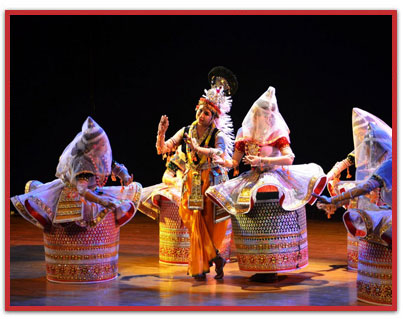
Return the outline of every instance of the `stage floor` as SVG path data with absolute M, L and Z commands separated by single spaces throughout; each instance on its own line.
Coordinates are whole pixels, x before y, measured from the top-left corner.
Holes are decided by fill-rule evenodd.
M 11 306 L 363 306 L 368 305 L 356 300 L 356 272 L 347 271 L 346 252 L 346 231 L 342 222 L 323 220 L 308 220 L 309 264 L 306 268 L 292 272 L 280 274 L 277 283 L 262 283 L 250 282 L 247 277 L 239 271 L 235 255 L 232 253 L 231 262 L 225 266 L 225 280 L 218 281 L 213 278 L 215 272 L 213 266 L 206 282 L 197 282 L 186 274 L 186 266 L 170 266 L 158 263 L 158 224 L 138 212 L 131 222 L 121 229 L 119 265 L 119 277 L 115 280 L 103 283 L 82 285 L 74 284 L 57 284 L 46 281 L 42 231 L 18 216 L 11 216 L 10 267 L 10 294 Z

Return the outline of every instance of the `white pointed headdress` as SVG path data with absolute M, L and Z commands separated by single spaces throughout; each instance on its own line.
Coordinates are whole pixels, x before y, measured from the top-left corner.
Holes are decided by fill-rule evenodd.
M 383 121 L 374 115 L 368 112 L 358 108 L 353 108 L 352 117 L 352 125 L 355 150 L 356 176 L 356 180 L 364 180 L 371 176 L 374 171 L 380 166 L 382 162 L 392 156 L 392 129 Z
M 112 152 L 108 138 L 104 130 L 89 116 L 82 125 L 82 129 L 65 149 L 60 157 L 56 172 L 56 176 L 66 182 L 74 183 L 76 175 L 81 173 L 88 170 L 86 164 L 91 163 L 91 173 L 100 176 L 107 176 L 111 174 Z
M 289 129 L 278 109 L 277 101 L 275 93 L 275 88 L 270 86 L 253 104 L 242 123 L 242 132 L 244 140 L 251 140 L 263 145 L 272 143 L 281 137 L 285 137 L 290 143 L 289 134 Z

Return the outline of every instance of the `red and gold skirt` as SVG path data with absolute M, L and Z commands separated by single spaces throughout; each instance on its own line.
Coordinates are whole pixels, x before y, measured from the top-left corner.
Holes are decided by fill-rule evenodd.
M 94 227 L 90 228 L 81 227 L 73 223 L 68 223 L 64 228 L 62 225 L 52 226 L 49 231 L 44 231 L 44 241 L 47 279 L 52 282 L 67 283 L 94 283 L 106 281 L 116 278 L 118 274 L 119 225 L 117 224 L 113 213 L 108 213 L 102 221 Z

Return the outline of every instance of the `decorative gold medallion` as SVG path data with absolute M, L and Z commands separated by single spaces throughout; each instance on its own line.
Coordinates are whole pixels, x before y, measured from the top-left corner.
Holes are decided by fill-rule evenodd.
M 246 152 L 249 156 L 250 155 L 260 156 L 260 146 L 257 144 L 249 141 L 249 142 L 246 143 Z
M 188 209 L 193 210 L 203 210 L 204 206 L 204 202 L 202 193 L 201 188 L 201 172 L 197 171 L 192 172 L 191 191 L 188 201 Z

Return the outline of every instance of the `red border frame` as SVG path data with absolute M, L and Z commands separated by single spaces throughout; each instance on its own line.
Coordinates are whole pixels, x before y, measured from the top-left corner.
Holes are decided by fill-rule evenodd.
M 5 311 L 115 311 L 119 310 L 124 311 L 397 311 L 397 306 L 397 121 L 397 10 L 391 10 L 213 10 L 163 10 L 41 10 L 5 10 L 5 17 L 5 223 Z M 393 274 L 392 278 L 393 284 L 392 306 L 10 306 L 10 213 L 10 200 L 10 144 L 10 15 L 392 15 L 392 110 L 393 148 L 393 226 L 393 242 L 392 247 L 394 253 L 392 257 Z

